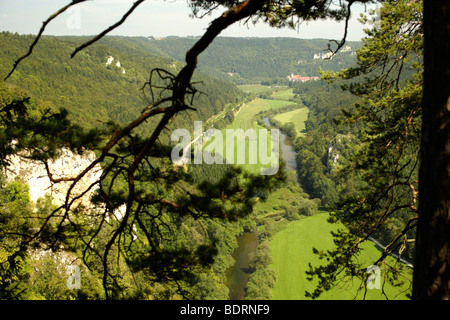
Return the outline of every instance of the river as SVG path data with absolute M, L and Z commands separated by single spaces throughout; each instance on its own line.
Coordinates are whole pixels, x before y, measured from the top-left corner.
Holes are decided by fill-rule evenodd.
M 286 170 L 291 170 L 296 171 L 297 168 L 296 163 L 296 153 L 290 143 L 289 137 L 284 134 L 280 132 L 280 137 L 281 155 L 283 159 L 286 163 Z M 271 125 L 267 116 L 262 118 L 262 122 L 269 127 L 271 127 Z
M 258 236 L 256 228 L 254 232 L 245 232 L 241 235 L 237 237 L 238 246 L 233 253 L 232 256 L 235 260 L 235 264 L 226 271 L 227 278 L 227 282 L 226 284 L 229 290 L 229 300 L 245 300 L 245 287 L 251 274 L 249 267 L 249 254 L 257 248 L 258 244 Z M 280 132 L 280 144 L 282 157 L 286 163 L 286 170 L 296 170 L 296 162 L 295 160 L 296 154 L 291 145 L 289 145 L 289 139 L 287 136 Z M 270 126 L 269 118 L 264 116 L 263 120 L 266 125 Z
M 249 254 L 257 248 L 258 244 L 258 238 L 256 230 L 253 232 L 245 232 L 241 235 L 237 237 L 238 246 L 235 250 L 232 255 L 236 262 L 234 266 L 230 267 L 227 271 L 227 282 L 226 284 L 229 290 L 229 300 L 245 300 L 245 286 L 251 274 L 249 267 Z

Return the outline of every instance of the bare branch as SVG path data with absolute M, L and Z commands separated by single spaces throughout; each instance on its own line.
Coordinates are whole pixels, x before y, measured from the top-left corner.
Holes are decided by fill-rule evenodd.
M 417 227 L 417 224 L 418 216 L 409 219 L 407 223 L 401 232 L 385 247 L 383 252 L 381 256 L 374 264 L 378 264 L 379 262 L 383 261 L 386 256 L 391 254 L 392 252 L 396 250 L 396 248 L 392 248 L 397 242 L 400 238 L 404 237 L 408 231 Z
M 334 50 L 332 50 L 330 44 L 328 44 L 328 49 L 332 54 L 331 56 L 326 59 L 331 59 L 344 45 L 345 44 L 348 32 L 349 21 L 351 16 L 351 7 L 355 0 L 348 0 L 347 13 L 346 17 L 345 18 L 345 23 L 344 34 L 340 42 L 339 42 L 335 40 L 330 40 L 330 42 L 334 42 L 337 44 L 337 48 Z
M 94 43 L 102 38 L 107 34 L 118 27 L 125 22 L 125 21 L 132 12 L 141 4 L 146 0 L 137 0 L 131 7 L 122 17 L 119 21 L 114 24 L 106 29 L 102 32 L 90 40 L 75 49 L 73 53 L 71 54 L 71 58 L 72 58 L 80 51 Z

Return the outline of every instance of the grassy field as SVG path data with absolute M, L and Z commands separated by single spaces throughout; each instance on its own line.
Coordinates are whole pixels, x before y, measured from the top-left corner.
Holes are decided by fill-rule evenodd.
M 226 129 L 241 129 L 245 131 L 249 129 L 255 129 L 258 135 L 256 141 L 257 143 L 259 140 L 259 129 L 265 129 L 256 123 L 256 114 L 262 111 L 280 108 L 287 105 L 292 104 L 292 102 L 277 100 L 256 99 L 246 104 L 235 114 L 235 118 L 232 124 L 225 129 L 221 130 L 222 138 L 222 149 L 219 144 L 215 144 L 216 139 L 212 138 L 209 142 L 205 143 L 204 150 L 218 152 L 223 155 L 226 155 L 227 150 L 234 147 L 234 159 L 228 158 L 228 162 L 237 163 L 238 147 L 238 143 L 226 139 Z M 258 174 L 261 172 L 261 168 L 266 168 L 270 165 L 261 164 L 258 157 L 256 164 L 250 164 L 249 157 L 249 142 L 246 138 L 245 145 L 245 162 L 243 165 L 249 172 Z M 267 141 L 268 151 L 271 147 L 271 137 L 269 132 L 267 136 Z M 279 155 L 273 154 L 271 160 L 274 163 Z M 259 148 L 258 150 L 258 156 L 259 154 Z
M 289 223 L 286 219 L 277 223 L 282 229 L 273 235 L 271 242 L 273 261 L 271 268 L 275 271 L 277 278 L 276 284 L 272 291 L 272 298 L 278 300 L 306 300 L 305 291 L 313 291 L 317 282 L 307 281 L 305 272 L 308 268 L 308 262 L 317 265 L 320 261 L 312 251 L 313 247 L 324 250 L 332 248 L 334 244 L 330 231 L 338 227 L 327 222 L 328 213 L 324 212 Z M 234 122 L 226 129 L 259 129 L 256 120 L 256 115 L 261 111 L 281 108 L 294 102 L 286 101 L 292 97 L 292 91 L 285 88 L 272 94 L 274 100 L 264 99 L 256 99 L 244 105 L 235 116 Z M 280 189 L 270 195 L 268 201 L 259 203 L 255 206 L 255 212 L 259 218 L 283 213 L 282 205 L 291 205 L 303 196 L 302 191 L 295 188 L 290 187 Z M 337 300 L 361 299 L 363 293 L 357 291 L 361 283 L 341 285 L 322 295 L 320 299 Z M 291 121 L 295 123 L 297 131 L 300 135 L 304 129 L 304 122 L 307 118 L 309 110 L 305 107 L 277 115 L 275 119 L 283 123 Z M 368 242 L 363 244 L 364 250 L 359 259 L 368 266 L 379 256 L 380 252 L 374 244 Z M 407 299 L 406 292 L 410 292 L 408 287 L 399 289 L 387 285 L 384 289 L 390 299 Z M 273 92 L 274 88 L 258 85 L 251 86 L 240 86 L 244 91 L 257 93 Z M 245 168 L 254 173 L 259 173 L 262 166 L 260 164 L 248 165 L 248 139 L 246 140 L 246 149 Z M 368 290 L 366 299 L 385 299 L 380 289 Z M 222 154 L 225 154 L 226 148 L 234 148 L 234 154 L 237 154 L 237 145 L 223 145 Z M 225 130 L 221 130 L 225 142 Z M 270 146 L 270 135 L 268 135 L 268 143 Z
M 289 88 L 290 89 L 281 89 L 271 95 L 272 98 L 279 100 L 288 100 L 294 97 L 294 95 L 293 90 Z
M 304 123 L 308 118 L 309 109 L 305 107 L 304 108 L 296 109 L 292 111 L 287 112 L 278 114 L 279 115 L 274 116 L 274 119 L 281 122 L 281 123 L 292 122 L 294 123 L 298 136 L 304 135 L 303 131 L 305 130 L 305 125 Z
M 284 229 L 275 234 L 271 241 L 271 245 L 273 260 L 271 267 L 275 272 L 277 277 L 277 281 L 272 293 L 273 300 L 306 300 L 305 291 L 313 291 L 317 282 L 311 282 L 306 279 L 305 272 L 308 268 L 309 261 L 313 266 L 317 266 L 321 262 L 318 258 L 312 251 L 313 247 L 326 250 L 334 247 L 330 231 L 338 227 L 335 225 L 330 225 L 326 220 L 328 215 L 325 211 L 316 215 L 298 220 L 291 223 Z M 360 283 L 355 280 L 355 283 L 347 283 L 344 285 L 340 285 L 323 294 L 320 298 L 327 300 L 341 300 L 362 299 L 364 292 L 357 292 Z M 374 259 L 379 256 L 380 252 L 374 244 L 368 242 L 363 244 L 363 253 L 359 256 L 359 260 L 363 263 L 367 262 L 368 267 Z M 405 286 L 401 288 L 393 287 L 386 283 L 384 290 L 390 299 L 407 299 L 406 293 L 410 292 L 408 285 L 408 281 L 405 281 Z M 385 299 L 381 289 L 367 290 L 366 299 L 371 300 Z
M 239 128 L 245 130 L 250 128 L 254 128 L 256 120 L 256 116 L 260 111 L 264 111 L 272 109 L 276 110 L 277 109 L 285 106 L 294 104 L 293 102 L 278 100 L 259 99 L 255 99 L 241 107 L 241 108 L 235 115 L 234 123 L 226 128 L 234 129 Z

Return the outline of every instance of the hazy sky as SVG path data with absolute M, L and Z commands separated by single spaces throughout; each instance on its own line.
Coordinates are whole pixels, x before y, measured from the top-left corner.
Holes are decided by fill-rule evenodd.
M 139 6 L 127 20 L 124 24 L 111 33 L 116 35 L 139 36 L 164 36 L 175 35 L 180 36 L 201 35 L 212 20 L 220 14 L 222 10 L 217 10 L 210 16 L 199 19 L 190 17 L 190 11 L 185 0 L 148 0 Z M 62 14 L 47 26 L 45 34 L 58 35 L 91 35 L 96 34 L 113 24 L 122 17 L 135 0 L 93 0 L 81 4 Z M 71 0 L 0 0 L 0 31 L 18 32 L 20 34 L 36 34 L 44 21 L 52 14 L 65 5 Z M 273 29 L 263 24 L 244 26 L 237 24 L 232 26 L 221 34 L 222 36 L 245 37 L 283 37 L 341 39 L 344 31 L 343 23 L 339 24 L 328 21 L 320 21 L 301 24 L 298 30 L 281 29 Z M 361 39 L 364 35 L 362 30 L 363 26 L 357 21 L 360 12 L 365 11 L 362 6 L 353 15 L 347 39 L 351 41 Z

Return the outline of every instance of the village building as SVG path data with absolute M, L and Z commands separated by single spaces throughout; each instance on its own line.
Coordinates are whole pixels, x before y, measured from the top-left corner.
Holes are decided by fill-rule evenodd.
M 288 80 L 292 82 L 304 82 L 313 80 L 315 81 L 321 79 L 318 77 L 303 77 L 299 75 L 296 75 L 292 74 L 287 76 Z

